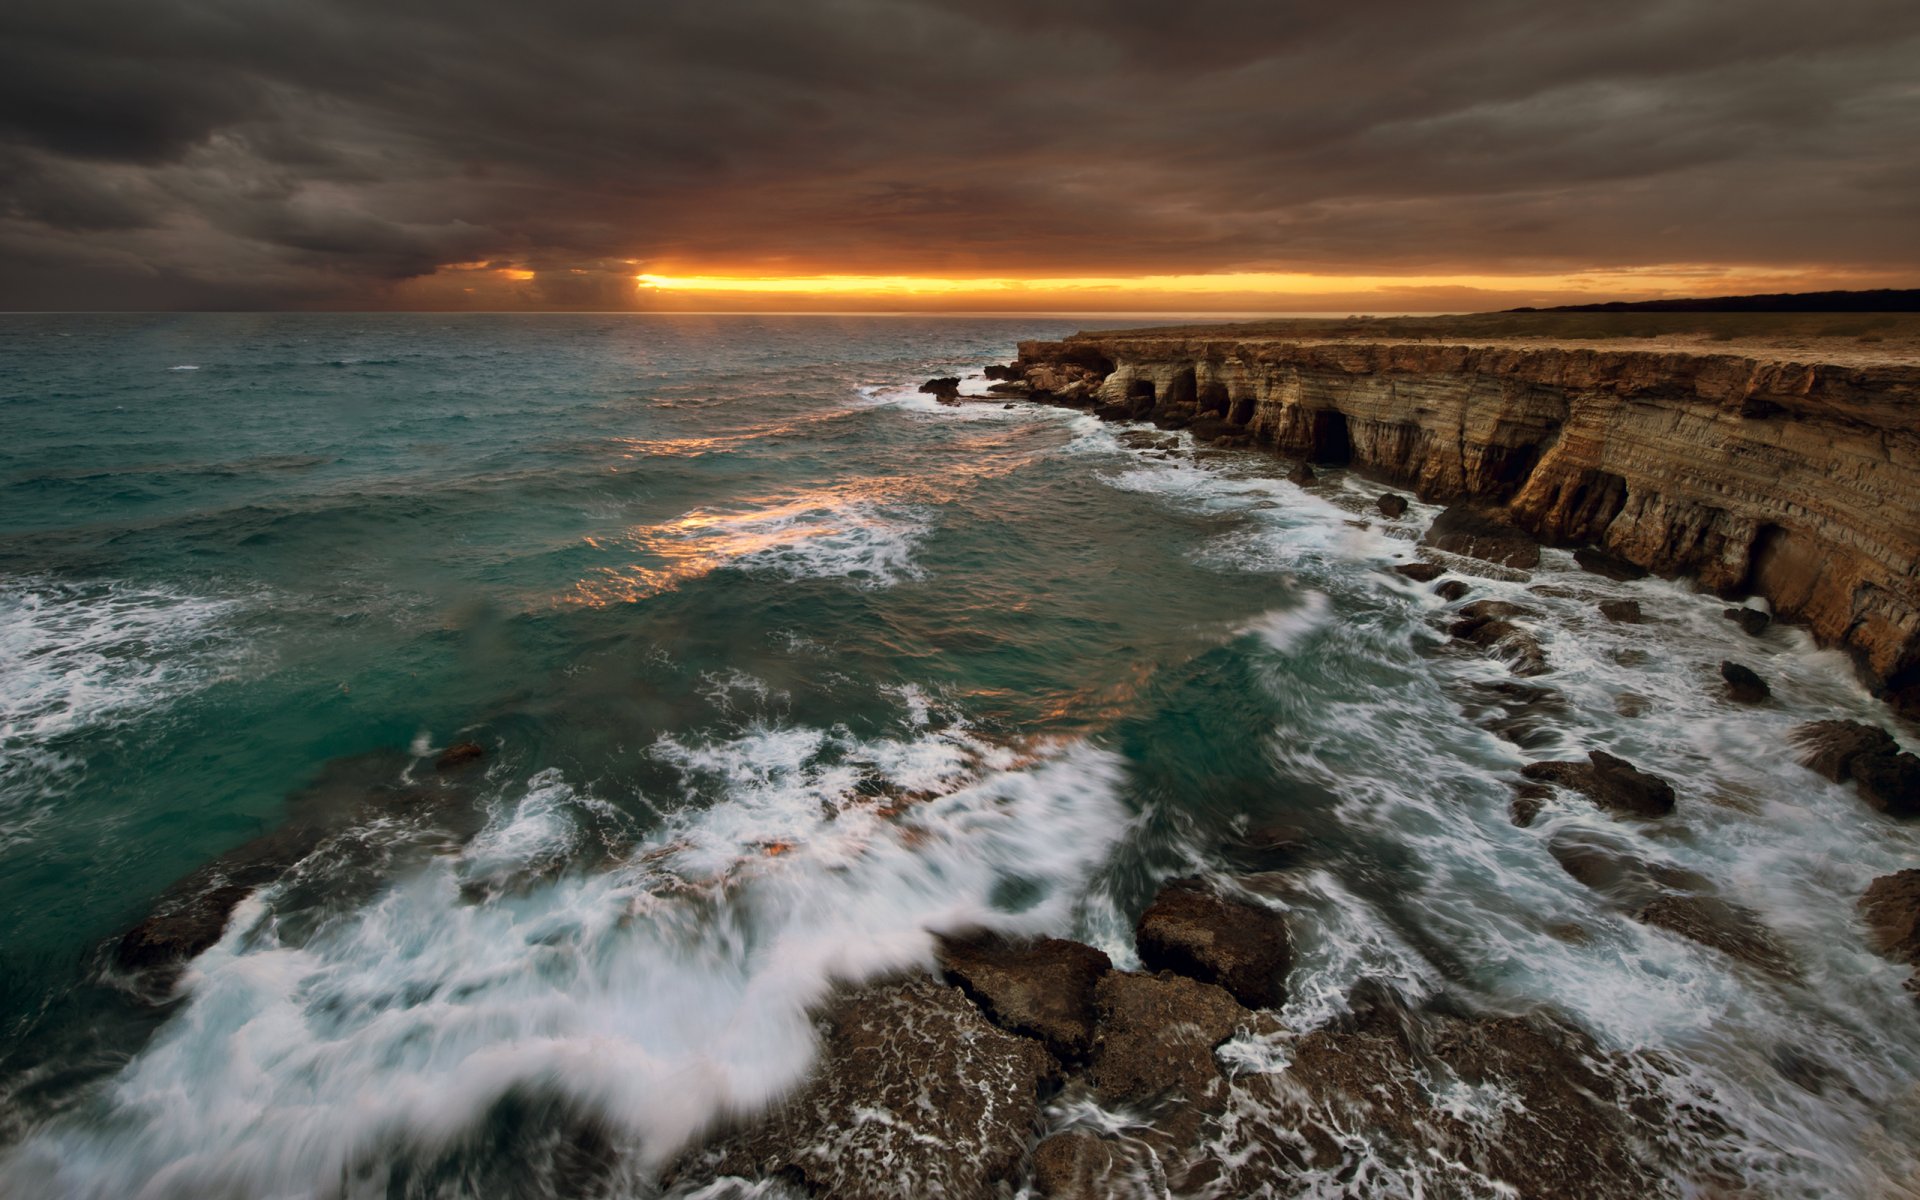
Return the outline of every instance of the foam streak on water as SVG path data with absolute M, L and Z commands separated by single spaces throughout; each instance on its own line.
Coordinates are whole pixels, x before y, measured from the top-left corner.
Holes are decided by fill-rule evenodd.
M 373 1172 L 366 1189 L 382 1195 L 382 1155 L 431 1153 L 459 1140 L 515 1089 L 553 1096 L 584 1115 L 608 1120 L 642 1161 L 658 1161 L 722 1115 L 759 1109 L 801 1077 L 813 1054 L 808 1012 L 832 986 L 931 963 L 930 931 L 984 925 L 1016 931 L 1060 930 L 1121 828 L 1114 757 L 1084 746 L 1058 748 L 1034 759 L 955 730 L 867 742 L 837 730 L 759 727 L 728 741 L 661 740 L 655 754 L 716 803 L 686 810 L 604 870 L 546 875 L 578 848 L 581 809 L 597 802 L 548 771 L 458 856 L 440 858 L 309 940 L 289 944 L 277 934 L 272 890 L 242 908 L 221 943 L 194 963 L 188 1005 L 103 1096 L 99 1126 L 31 1141 L 7 1168 L 52 1194 L 105 1197 L 303 1194 L 313 1181 Z M 996 905 L 1011 885 L 1030 897 L 1016 914 Z M 878 780 L 899 800 L 878 799 L 856 786 Z

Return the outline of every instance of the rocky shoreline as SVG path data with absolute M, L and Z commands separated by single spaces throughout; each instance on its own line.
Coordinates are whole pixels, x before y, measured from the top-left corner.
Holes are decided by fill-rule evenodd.
M 907 1194 L 1055 1198 L 1290 1195 L 1337 1182 L 1343 1194 L 1395 1193 L 1437 1161 L 1448 1163 L 1460 1195 L 1647 1197 L 1743 1187 L 1733 1131 L 1679 1068 L 1656 1055 L 1610 1053 L 1549 1009 L 1497 1012 L 1466 1007 L 1446 993 L 1419 1004 L 1374 979 L 1357 985 L 1340 1020 L 1314 1029 L 1291 1029 L 1282 1021 L 1295 932 L 1253 875 L 1164 882 L 1133 929 L 1141 970 L 1118 969 L 1101 949 L 1056 937 L 1021 943 L 976 930 L 938 936 L 935 967 L 840 990 L 817 1012 L 818 1059 L 805 1084 L 767 1112 L 746 1114 L 646 1172 L 641 1187 L 705 1200 L 778 1194 L 862 1199 Z M 423 853 L 457 844 L 474 831 L 469 773 L 487 761 L 479 743 L 462 743 L 439 756 L 417 785 L 392 787 L 392 759 L 344 760 L 291 802 L 288 826 L 190 875 L 110 951 L 116 967 L 163 1003 L 185 962 L 217 939 L 237 904 L 262 882 L 379 875 L 393 865 L 352 832 L 368 809 L 417 820 Z M 1670 782 L 1597 748 L 1585 760 L 1533 762 L 1514 781 L 1513 821 L 1523 825 L 1552 796 L 1592 804 L 1623 824 L 1622 838 L 1563 830 L 1545 848 L 1567 873 L 1631 919 L 1697 943 L 1767 980 L 1802 983 L 1799 965 L 1754 913 L 1715 895 L 1708 881 L 1640 857 L 1625 827 L 1667 819 L 1677 802 Z M 1492 732 L 1519 743 L 1552 718 L 1559 697 L 1535 679 L 1549 668 L 1518 604 L 1480 599 L 1454 608 L 1447 627 L 1460 651 L 1505 659 L 1514 680 L 1461 700 Z M 1809 774 L 1854 786 L 1864 804 L 1901 819 L 1919 815 L 1920 761 L 1874 725 L 1821 720 L 1796 731 L 1796 755 Z M 1447 562 L 1403 563 L 1400 573 L 1465 599 L 1474 570 L 1507 571 L 1538 548 L 1496 512 L 1474 510 L 1429 532 Z M 1878 878 L 1859 900 L 1868 946 L 1920 968 L 1920 869 Z M 585 1193 L 635 1169 L 612 1132 L 578 1116 L 568 1176 Z M 1249 846 L 1285 841 L 1250 830 Z
M 1590 546 L 1613 563 L 1666 576 L 1687 575 L 1717 594 L 1764 596 L 1776 615 L 1804 623 L 1823 643 L 1845 648 L 1881 695 L 1910 714 L 1920 712 L 1920 368 L 1899 364 L 1847 365 L 1765 360 L 1732 354 L 1657 352 L 1559 345 L 1525 347 L 1188 336 L 1173 329 L 1024 342 L 1014 363 L 988 367 L 990 399 L 1018 396 L 1190 432 L 1204 444 L 1262 447 L 1300 462 L 1348 465 L 1438 503 L 1472 498 L 1548 545 Z M 960 400 L 956 379 L 934 381 L 938 395 Z
M 1420 1186 L 1444 1195 L 1639 1197 L 1748 1194 L 1735 1130 L 1694 1078 L 1657 1053 L 1613 1053 L 1551 1009 L 1493 1010 L 1445 991 L 1420 1002 L 1371 977 L 1347 994 L 1342 1018 L 1308 1029 L 1283 1021 L 1299 920 L 1255 874 L 1163 881 L 1132 927 L 1139 969 L 1119 968 L 1102 949 L 1068 939 L 1009 940 L 984 930 L 940 930 L 928 967 L 841 989 L 815 1014 L 819 1056 L 805 1082 L 766 1112 L 741 1113 L 687 1147 L 632 1147 L 590 1115 L 568 1113 L 560 1137 L 570 1193 L 602 1194 L 612 1185 L 704 1200 L 767 1195 L 1087 1198 L 1402 1193 Z M 1855 622 L 1830 640 L 1856 650 L 1891 700 L 1917 660 L 1911 523 L 1847 542 L 1860 514 L 1771 525 L 1748 513 L 1731 483 L 1711 512 L 1692 496 L 1705 477 L 1646 488 L 1642 476 L 1568 462 L 1615 463 L 1609 448 L 1580 442 L 1614 419 L 1588 410 L 1622 406 L 1648 428 L 1707 404 L 1725 421 L 1769 426 L 1782 455 L 1831 431 L 1818 405 L 1890 406 L 1903 383 L 1755 374 L 1697 365 L 1661 384 L 1628 362 L 1480 360 L 1349 347 L 1311 370 L 1299 350 L 1127 340 L 1027 343 L 987 396 L 967 397 L 956 376 L 923 387 L 944 404 L 1026 397 L 1177 430 L 1219 447 L 1266 446 L 1294 460 L 1295 481 L 1312 487 L 1314 464 L 1358 467 L 1449 502 L 1399 575 L 1440 595 L 1445 651 L 1503 662 L 1505 678 L 1461 686 L 1458 704 L 1480 726 L 1520 748 L 1542 746 L 1565 705 L 1529 604 L 1485 597 L 1486 578 L 1521 578 L 1540 563 L 1541 541 L 1582 542 L 1580 566 L 1612 578 L 1691 571 L 1719 591 L 1754 590 L 1825 637 L 1832 579 L 1852 581 Z M 104 971 L 144 1005 L 173 1003 L 185 964 L 219 940 L 237 908 L 261 886 L 372 889 L 407 861 L 460 846 L 481 827 L 477 782 L 492 752 L 465 741 L 428 760 L 387 754 L 340 761 L 290 802 L 286 825 L 180 880 L 141 923 L 101 950 Z M 1668 828 L 1680 799 L 1671 781 L 1594 746 L 1581 758 L 1530 762 L 1512 778 L 1511 820 L 1526 827 L 1550 804 L 1592 804 L 1619 833 L 1563 828 L 1544 835 L 1546 853 L 1615 913 L 1711 950 L 1752 980 L 1804 985 L 1807 972 L 1759 915 L 1717 894 L 1711 882 L 1637 851 L 1632 831 Z M 1920 817 L 1920 760 L 1877 726 L 1829 719 L 1800 725 L 1789 750 L 1808 774 L 1851 787 L 1863 805 L 1896 820 Z M 1866 949 L 1920 970 L 1920 869 L 1874 879 L 1857 903 Z M 1910 429 L 1881 432 L 1886 455 L 1853 476 L 1851 496 L 1900 487 L 1914 468 Z M 1712 682 L 1731 704 L 1766 704 L 1768 680 L 1730 659 Z M 1794 592 L 1779 556 L 1846 544 L 1844 564 L 1795 558 Z M 1174 453 L 1172 434 L 1139 428 L 1125 439 L 1151 453 Z M 1741 604 L 1726 613 L 1750 634 L 1765 633 L 1768 611 Z M 1640 623 L 1635 600 L 1599 601 L 1605 621 Z M 1376 501 L 1383 516 L 1402 518 L 1408 501 L 1390 492 Z M 1284 843 L 1287 834 L 1250 830 L 1249 847 Z M 389 830 L 377 846 L 361 833 L 374 816 Z M 1788 1064 L 1816 1090 L 1821 1066 Z M 1794 416 L 1775 398 L 1799 386 Z M 1437 380 L 1448 362 L 1472 378 Z M 1392 421 L 1366 404 L 1401 404 Z M 1387 382 L 1359 382 L 1371 362 Z

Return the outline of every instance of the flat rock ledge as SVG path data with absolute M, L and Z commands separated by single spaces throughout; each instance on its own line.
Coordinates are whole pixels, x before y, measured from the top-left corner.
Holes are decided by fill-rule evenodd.
M 837 995 L 816 1019 L 823 1052 L 810 1080 L 784 1102 L 683 1154 L 661 1179 L 667 1196 L 951 1197 L 966 1200 L 1022 1195 L 1049 1200 L 1171 1195 L 1205 1197 L 1305 1194 L 1363 1168 L 1432 1187 L 1434 1163 L 1449 1163 L 1447 1186 L 1488 1193 L 1639 1198 L 1677 1195 L 1673 1162 L 1661 1139 L 1675 1117 L 1644 1081 L 1647 1064 L 1621 1061 L 1547 1015 L 1483 1017 L 1408 1007 L 1388 989 L 1364 986 L 1352 998 L 1350 1019 L 1298 1036 L 1272 1010 L 1241 998 L 1281 999 L 1289 957 L 1283 916 L 1184 879 L 1164 887 L 1140 919 L 1137 938 L 1152 973 L 1115 970 L 1100 950 L 1055 938 L 1023 943 L 979 934 L 942 939 L 939 978 L 894 979 Z M 1497 1114 L 1467 1111 L 1460 1096 L 1508 1096 Z M 1124 1117 L 1122 1124 L 1080 1122 L 1090 1105 Z M 1240 1069 L 1266 1051 L 1280 1051 L 1273 1068 Z

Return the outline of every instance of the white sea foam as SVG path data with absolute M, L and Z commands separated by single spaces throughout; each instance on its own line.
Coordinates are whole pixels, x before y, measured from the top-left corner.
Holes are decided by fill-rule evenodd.
M 841 578 L 868 587 L 885 587 L 919 575 L 913 552 L 934 525 L 931 511 L 924 505 L 901 501 L 885 494 L 869 495 L 856 486 L 766 499 L 722 508 L 698 508 L 666 523 L 635 527 L 623 540 L 641 554 L 641 561 L 630 567 L 608 568 L 579 586 L 581 598 L 591 602 L 644 598 L 724 567 L 775 573 L 792 579 Z
M 610 869 L 555 872 L 575 834 L 569 812 L 595 800 L 546 771 L 460 855 L 442 858 L 296 946 L 277 939 L 270 891 L 236 917 L 222 941 L 192 964 L 189 1001 L 104 1096 L 112 1118 L 89 1128 L 55 1123 L 36 1132 L 0 1168 L 34 1195 L 163 1198 L 232 1194 L 301 1196 L 348 1178 L 352 1194 L 384 1194 L 386 1165 L 401 1146 L 428 1153 L 462 1136 L 508 1091 L 551 1093 L 609 1122 L 642 1161 L 656 1161 L 726 1113 L 756 1109 L 795 1083 L 815 1053 L 808 1012 L 834 983 L 931 963 L 931 931 L 980 924 L 1015 931 L 1065 931 L 1076 899 L 1123 829 L 1115 757 L 1079 744 L 1036 756 L 980 742 L 960 730 L 864 741 L 843 731 L 764 726 L 727 740 L 661 739 L 654 754 L 683 777 L 688 803 Z M 472 899 L 473 881 L 514 878 L 522 884 Z M 854 785 L 882 780 L 886 795 Z
M 1210 540 L 1196 561 L 1219 569 L 1280 573 L 1309 599 L 1243 625 L 1283 714 L 1270 749 L 1283 774 L 1332 794 L 1344 833 L 1393 847 L 1395 888 L 1369 899 L 1325 867 L 1292 876 L 1285 893 L 1297 934 L 1286 1021 L 1300 1030 L 1338 1016 L 1354 983 L 1374 977 L 1414 1000 L 1462 985 L 1501 1007 L 1544 1005 L 1573 1019 L 1614 1051 L 1657 1053 L 1670 1068 L 1645 1082 L 1736 1130 L 1730 1153 L 1763 1192 L 1785 1196 L 1897 1194 L 1920 1174 L 1920 1126 L 1909 1113 L 1920 1075 L 1920 1032 L 1900 967 L 1868 951 L 1854 905 L 1869 880 L 1920 860 L 1920 832 L 1871 812 L 1849 788 L 1830 784 L 1793 763 L 1786 736 L 1797 722 L 1838 716 L 1899 728 L 1859 684 L 1848 662 L 1788 626 L 1753 639 L 1720 615 L 1725 603 L 1673 581 L 1616 582 L 1578 570 L 1567 552 L 1550 550 L 1530 578 L 1470 579 L 1471 597 L 1525 604 L 1552 671 L 1520 682 L 1489 656 L 1442 651 L 1445 602 L 1383 568 L 1411 557 L 1407 542 L 1436 510 L 1416 503 L 1404 519 L 1383 520 L 1373 506 L 1379 488 L 1337 474 L 1309 491 L 1240 471 L 1273 472 L 1271 459 L 1166 460 L 1124 449 L 1112 428 L 1084 418 L 1068 451 L 1124 461 L 1101 477 L 1112 487 L 1153 496 L 1180 512 L 1239 515 L 1244 522 Z M 1706 893 L 1750 911 L 1786 950 L 1796 974 L 1781 978 L 1632 918 L 1631 910 L 1575 881 L 1545 850 L 1550 839 L 1576 829 L 1606 834 L 1632 856 L 1700 876 Z M 1673 781 L 1681 796 L 1675 814 L 1656 823 L 1617 820 L 1575 796 L 1552 799 L 1531 828 L 1514 827 L 1507 813 L 1516 768 L 1535 758 L 1578 758 L 1605 748 Z M 1565 702 L 1541 723 L 1545 743 L 1524 751 L 1475 725 L 1461 709 L 1462 688 L 1518 683 L 1549 688 Z M 1729 703 L 1717 671 L 1722 658 L 1750 664 L 1773 686 L 1772 703 L 1751 709 Z M 1236 1070 L 1282 1069 L 1286 1047 L 1255 1042 L 1228 1048 Z M 1393 1186 L 1444 1189 L 1453 1166 L 1417 1164 Z M 1639 600 L 1646 624 L 1613 624 L 1597 611 L 1608 597 Z M 1788 1080 L 1777 1063 L 1810 1063 L 1825 1083 Z M 1483 1107 L 1500 1097 L 1449 1093 L 1445 1102 Z M 1310 647 L 1311 671 L 1292 661 Z M 1375 866 L 1343 864 L 1364 878 Z
M 234 666 L 238 649 L 225 635 L 224 626 L 239 602 L 114 583 L 72 584 L 41 578 L 0 579 L 0 809 L 8 809 L 45 792 L 59 777 L 84 766 L 62 747 L 74 735 L 121 725 L 217 680 Z M 16 812 L 5 815 L 0 838 L 7 838 L 6 828 L 25 818 Z

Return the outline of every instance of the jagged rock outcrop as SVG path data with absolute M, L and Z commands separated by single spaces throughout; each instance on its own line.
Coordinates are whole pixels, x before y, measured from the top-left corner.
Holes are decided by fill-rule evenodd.
M 1278 913 L 1218 895 L 1193 879 L 1166 885 L 1141 917 L 1135 933 L 1141 959 L 1150 969 L 1175 971 L 1221 987 L 1249 1009 L 1279 1007 L 1285 1000 L 1285 977 L 1290 965 L 1290 944 L 1285 921 Z
M 1800 763 L 1836 783 L 1853 782 L 1860 795 L 1871 807 L 1895 817 L 1920 817 L 1920 757 L 1903 750 L 1885 730 L 1858 722 L 1834 720 L 1809 723 L 1793 730 L 1793 740 L 1801 747 Z
M 1297 341 L 1186 336 L 1176 331 L 1077 335 L 1059 342 L 1024 342 L 1015 365 L 1037 398 L 1091 406 L 1101 415 L 1189 426 L 1217 441 L 1246 437 L 1290 458 L 1350 464 L 1439 502 L 1470 497 L 1500 504 L 1514 524 L 1550 543 L 1594 545 L 1613 560 L 1668 576 L 1693 575 L 1705 589 L 1764 595 L 1779 614 L 1804 622 L 1821 640 L 1853 652 L 1870 678 L 1908 711 L 1920 711 L 1920 368 L 1767 361 L 1746 356 L 1581 348 Z
M 1659 817 L 1671 812 L 1675 803 L 1675 792 L 1667 781 L 1604 751 L 1592 750 L 1586 763 L 1574 761 L 1546 761 L 1530 763 L 1520 772 L 1526 780 L 1556 785 L 1582 794 L 1599 806 L 1613 812 L 1644 817 Z

